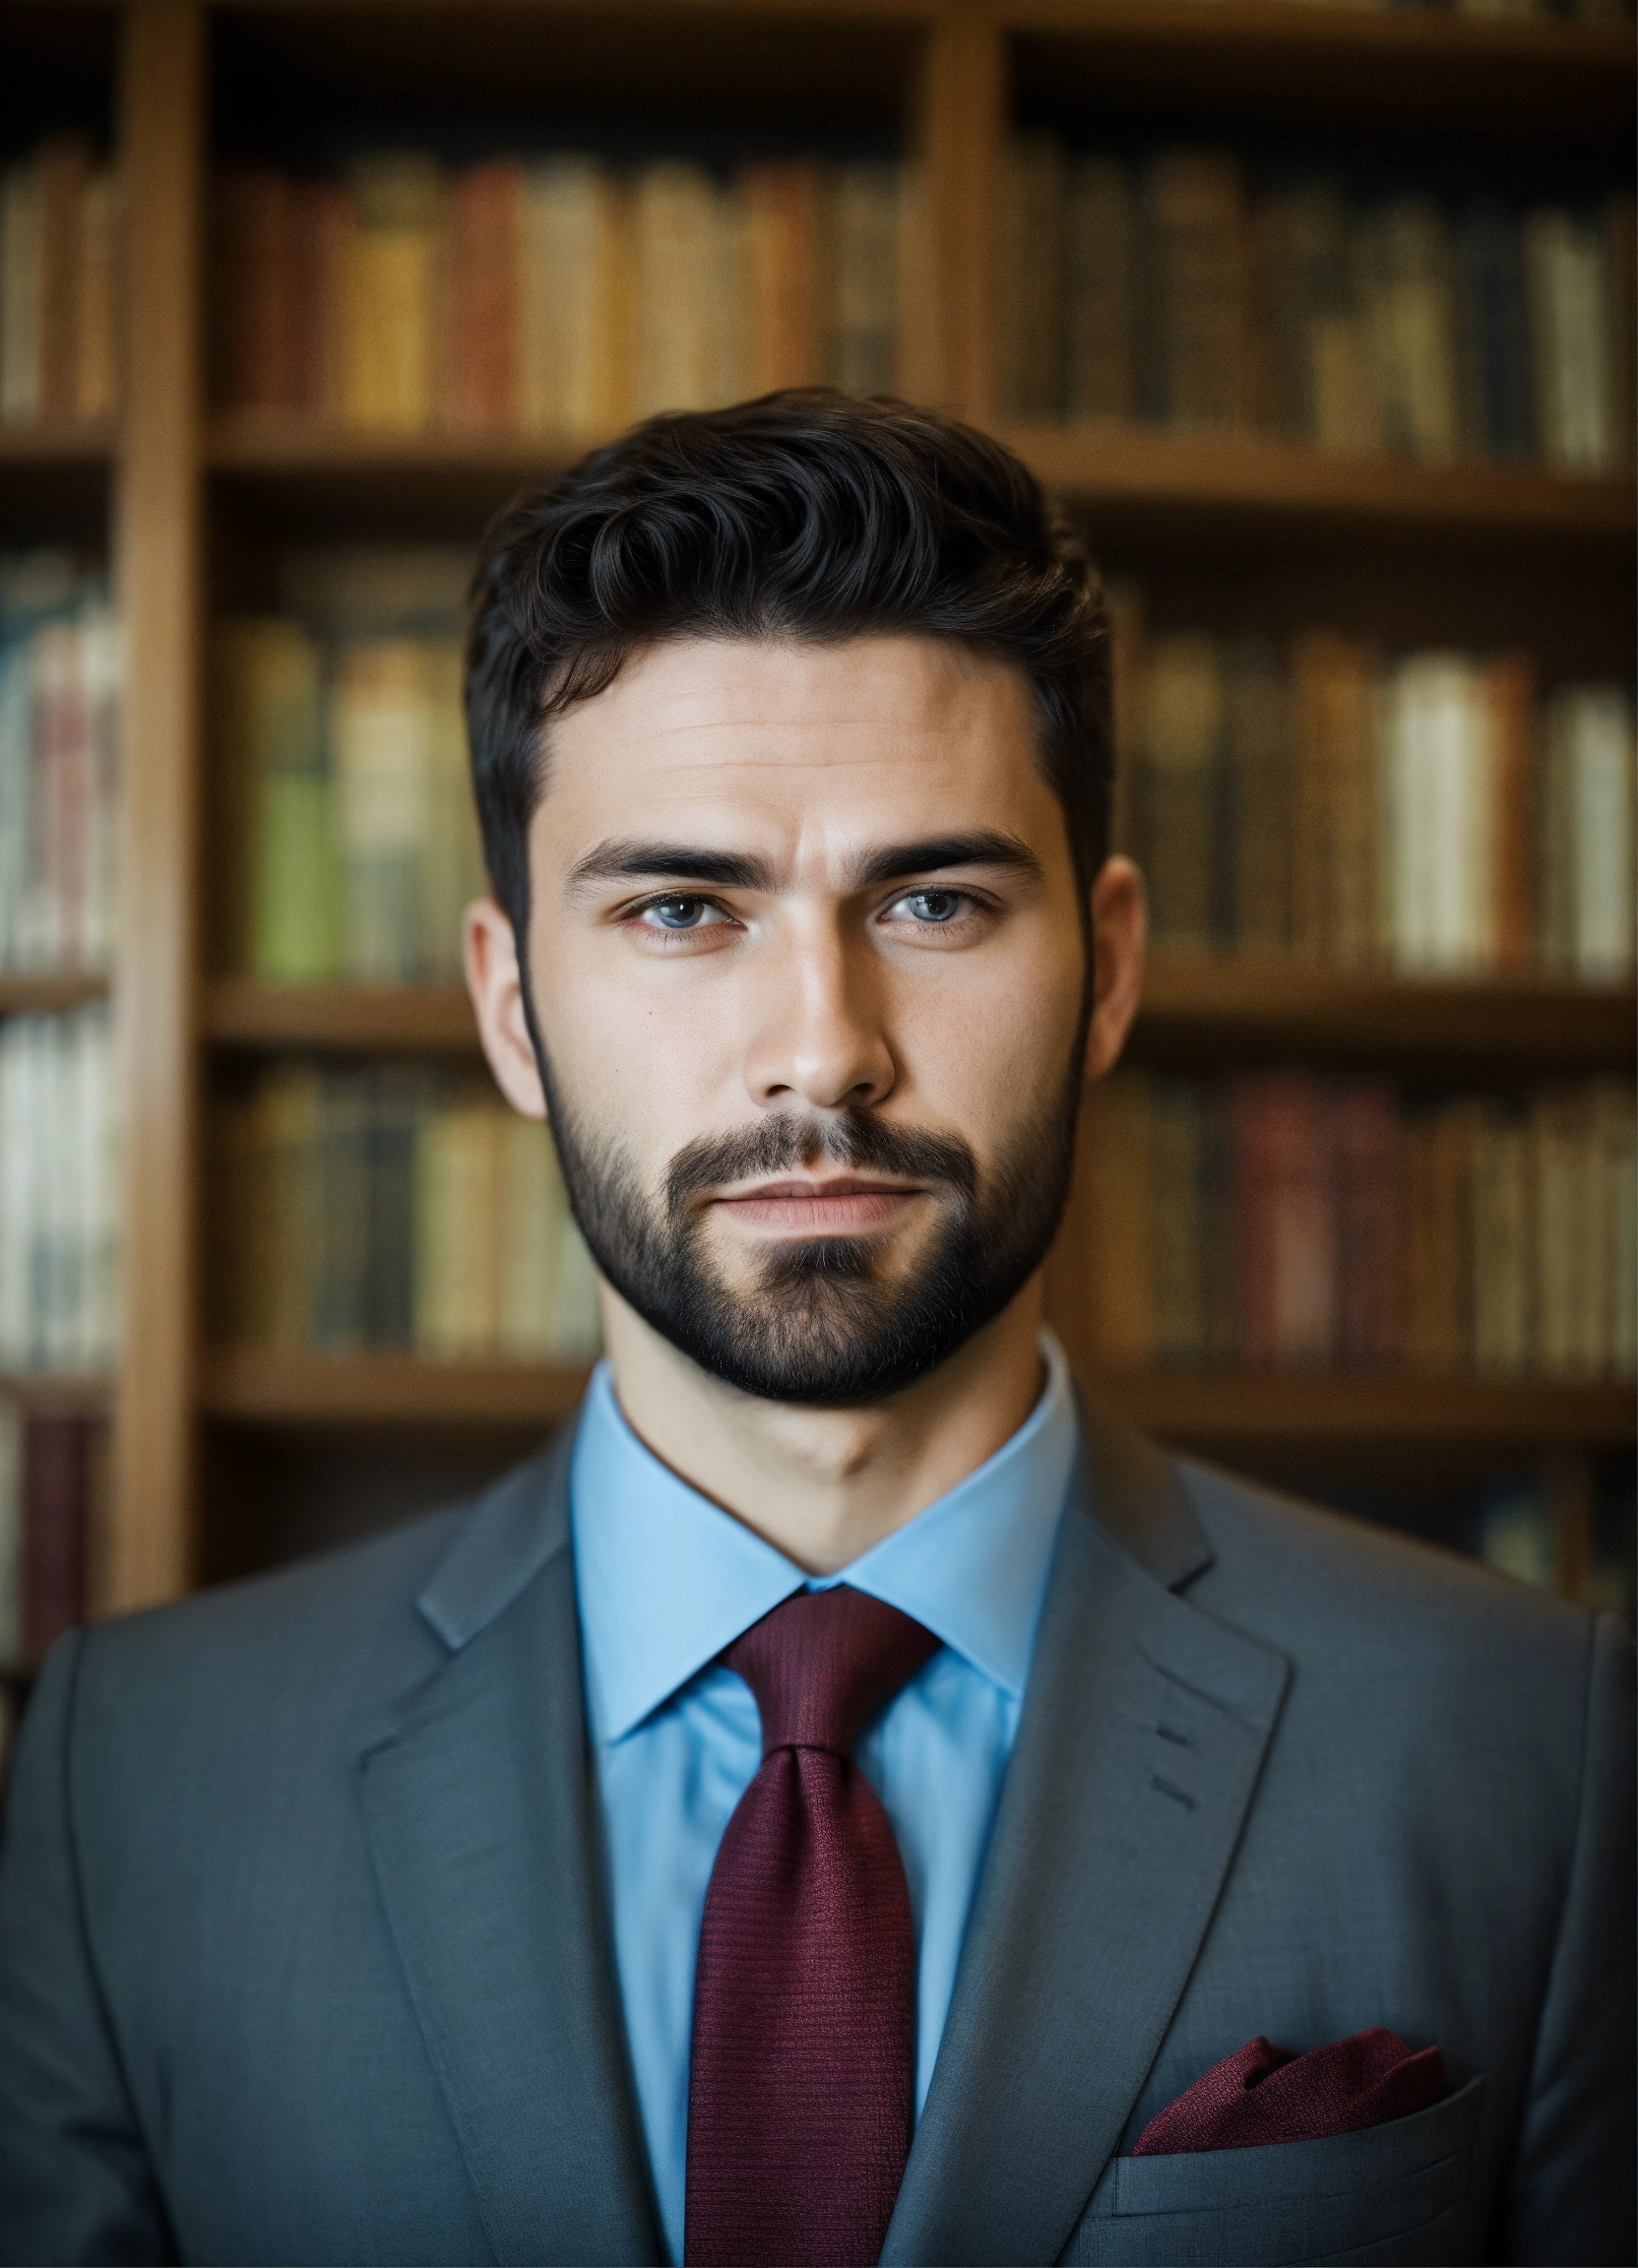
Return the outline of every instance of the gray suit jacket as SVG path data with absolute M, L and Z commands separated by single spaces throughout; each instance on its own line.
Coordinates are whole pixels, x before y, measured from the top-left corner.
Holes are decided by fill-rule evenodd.
M 1457 1562 L 1232 1483 L 1098 1421 L 1059 1541 L 1030 1689 L 939 2057 L 883 2258 L 900 2263 L 1629 2260 L 1633 2257 L 1633 1653 L 1621 1632 Z M 0 2247 L 11 2260 L 612 2262 L 662 2258 L 599 1890 L 561 1441 L 478 1501 L 347 1554 L 65 1641 L 46 1670 L 20 1747 L 0 1880 Z M 1254 2034 L 1301 2050 L 1378 2023 L 1444 2051 L 1452 2093 L 1424 2112 L 1336 2140 L 1160 2159 L 1123 2156 L 1148 2117 Z

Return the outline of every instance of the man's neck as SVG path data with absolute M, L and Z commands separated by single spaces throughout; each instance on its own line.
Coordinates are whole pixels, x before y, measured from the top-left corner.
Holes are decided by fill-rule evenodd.
M 605 1335 L 621 1409 L 640 1438 L 666 1466 L 811 1574 L 834 1574 L 946 1493 L 998 1450 L 1026 1419 L 1042 1390 L 1041 1286 L 1038 1275 L 1000 1315 L 936 1371 L 881 1406 L 842 1410 L 779 1404 L 741 1393 L 703 1371 L 647 1325 L 618 1295 L 603 1290 Z

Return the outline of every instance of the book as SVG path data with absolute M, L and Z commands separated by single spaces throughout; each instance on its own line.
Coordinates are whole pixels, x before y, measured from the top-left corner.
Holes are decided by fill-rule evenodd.
M 445 190 L 439 167 L 415 153 L 365 158 L 354 166 L 350 183 L 352 225 L 345 267 L 346 316 L 343 363 L 345 408 L 349 423 L 366 428 L 411 433 L 430 422 L 436 392 L 436 342 Z
M 1134 826 L 1148 884 L 1152 934 L 1158 945 L 1196 950 L 1209 950 L 1220 932 L 1219 848 L 1222 832 L 1224 712 L 1222 672 L 1215 642 L 1195 634 L 1174 634 L 1150 639 L 1145 654 L 1138 762 L 1134 785 Z
M 728 219 L 714 178 L 701 166 L 666 162 L 644 169 L 631 191 L 636 316 L 633 360 L 633 414 L 643 416 L 669 410 L 700 410 L 725 399 L 724 373 L 731 368 L 731 336 L 728 322 L 731 276 Z
M 634 284 L 627 196 L 607 171 L 589 160 L 562 157 L 526 169 L 519 288 L 520 418 L 525 430 L 557 430 L 577 438 L 616 429 L 629 415 Z
M 1542 452 L 1548 463 L 1571 471 L 1600 472 L 1616 461 L 1612 385 L 1617 350 L 1606 240 L 1595 220 L 1560 210 L 1541 210 L 1528 216 L 1524 229 L 1524 255 Z
M 1366 219 L 1363 238 L 1367 324 L 1384 409 L 1384 441 L 1388 449 L 1424 460 L 1445 462 L 1456 455 L 1459 441 L 1455 292 L 1448 225 L 1442 211 L 1430 198 L 1409 197 L 1392 200 Z
M 266 1067 L 245 1090 L 218 1098 L 211 1132 L 219 1207 L 210 1328 L 224 1342 L 328 1352 L 410 1348 L 439 1358 L 580 1359 L 600 1344 L 596 1275 L 569 1209 L 547 1128 L 519 1118 L 479 1082 L 427 1064 L 322 1065 L 294 1059 Z
M 1457 293 L 1460 428 L 1467 454 L 1497 460 L 1526 460 L 1538 454 L 1538 437 L 1530 341 L 1530 319 L 1519 231 L 1507 210 L 1491 200 L 1468 202 L 1457 215 L 1454 235 L 1455 288 Z
M 1638 1263 L 1638 1138 L 1631 1090 L 1611 1080 L 1544 1089 L 1524 1098 L 1483 1094 L 1410 1102 L 1383 1078 L 1318 1078 L 1292 1070 L 1193 1080 L 1122 1070 L 1091 1093 L 1067 1241 L 1053 1258 L 1053 1307 L 1080 1312 L 1098 1363 L 1113 1369 L 1148 1362 L 1522 1376 L 1629 1376 L 1634 1372 Z
M 735 183 L 742 268 L 731 278 L 727 321 L 738 330 L 730 391 L 733 397 L 752 398 L 777 389 L 815 383 L 821 372 L 820 308 L 823 185 L 819 165 L 801 160 L 746 166 Z M 857 274 L 860 262 L 848 264 Z
M 1292 766 L 1288 686 L 1280 656 L 1270 641 L 1236 640 L 1225 647 L 1223 661 L 1226 800 L 1218 821 L 1227 836 L 1226 855 L 1220 858 L 1228 900 L 1220 926 L 1224 940 L 1241 951 L 1282 953 L 1290 947 L 1292 932 Z
M 912 169 L 882 161 L 860 160 L 842 163 L 822 176 L 818 325 L 821 338 L 822 373 L 828 383 L 865 397 L 904 390 L 903 291 L 914 273 L 914 234 L 918 213 L 909 191 Z
M 1072 158 L 1065 173 L 1063 220 L 1064 312 L 1064 411 L 1070 421 L 1124 423 L 1135 416 L 1137 404 L 1133 351 L 1136 329 L 1137 250 L 1131 182 L 1126 168 L 1117 158 Z
M 1334 1154 L 1315 1083 L 1294 1075 L 1275 1073 L 1241 1079 L 1234 1095 L 1234 1217 L 1236 1226 L 1242 1359 L 1252 1366 L 1316 1366 L 1333 1360 L 1337 1343 L 1337 1216 Z
M 1063 252 L 1064 187 L 1061 146 L 1054 135 L 1022 135 L 1011 144 L 1003 159 L 997 258 L 1003 295 L 999 332 L 1000 397 L 1009 413 L 1024 421 L 1045 421 L 1061 414 L 1063 375 Z
M 57 1413 L 34 1413 L 25 1426 L 23 1444 L 22 1654 L 26 1662 L 38 1663 L 59 1636 L 82 1621 L 86 1610 L 87 1518 L 90 1483 L 89 1428 L 86 1419 Z
M 1543 862 L 1544 945 L 1547 965 L 1597 981 L 1629 975 L 1634 964 L 1634 739 L 1630 699 L 1621 688 L 1610 685 L 1559 688 L 1547 705 L 1546 774 L 1544 791 Z
M 1388 840 L 1386 860 L 1388 944 L 1395 960 L 1408 967 L 1454 971 L 1493 965 L 1495 958 L 1496 805 L 1488 713 L 1481 680 L 1462 657 L 1433 654 L 1406 661 L 1391 675 L 1387 696 L 1385 805 Z
M 1291 650 L 1292 850 L 1292 938 L 1297 954 L 1320 964 L 1358 965 L 1374 958 L 1380 927 L 1378 897 L 1379 838 L 1376 662 L 1360 643 L 1326 632 L 1311 632 L 1294 640 Z
M 118 1155 L 112 1104 L 108 1011 L 98 1004 L 60 1016 L 27 1015 L 0 1022 L 0 1368 L 92 1373 L 111 1367 L 116 1353 L 118 1293 Z
M 1153 421 L 1178 430 L 1230 431 L 1247 422 L 1248 226 L 1241 174 L 1233 159 L 1216 153 L 1163 152 L 1149 162 L 1143 182 L 1146 321 L 1140 350 L 1141 398 Z
M 466 168 L 455 176 L 448 191 L 445 302 L 438 327 L 445 360 L 441 376 L 441 398 L 448 422 L 464 431 L 513 430 L 522 422 L 519 268 L 523 250 L 524 183 L 519 165 L 499 159 Z
M 26 1420 L 23 1411 L 12 1398 L 0 1396 L 0 1670 L 21 1663 L 23 1652 L 23 1449 Z

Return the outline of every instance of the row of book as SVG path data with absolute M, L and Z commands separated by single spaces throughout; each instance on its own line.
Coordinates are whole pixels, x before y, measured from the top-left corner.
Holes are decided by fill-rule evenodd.
M 291 1058 L 267 1068 L 246 1091 L 220 1099 L 213 1119 L 214 1184 L 221 1209 L 213 1326 L 228 1343 L 339 1353 L 368 1349 L 411 1349 L 431 1356 L 576 1359 L 596 1353 L 600 1337 L 594 1273 L 566 1201 L 548 1129 L 512 1112 L 490 1089 L 434 1066 L 404 1063 L 318 1065 Z
M 97 161 L 88 141 L 73 135 L 52 138 L 0 173 L 0 424 L 105 419 L 113 412 L 117 389 L 119 191 L 113 168 Z
M 107 1009 L 99 1003 L 68 1014 L 20 1016 L 0 1023 L 0 1369 L 98 1372 L 112 1366 L 116 1352 L 118 1288 L 117 1146 Z
M 102 577 L 60 550 L 0 555 L 0 970 L 101 970 L 110 958 L 115 892 L 121 640 Z
M 1419 460 L 1531 459 L 1588 473 L 1632 461 L 1634 200 L 1623 194 L 1599 211 L 1536 210 L 1522 216 L 1482 199 L 1449 208 L 1424 195 L 1361 199 L 1328 180 L 1253 192 L 1236 158 L 1213 151 L 1166 150 L 1136 164 L 1114 156 L 1072 154 L 1055 135 L 1031 134 L 1012 144 L 1003 183 L 1000 240 L 1002 405 L 1020 419 L 1143 423 L 1183 432 L 1266 431 L 1333 450 L 1400 453 Z
M 298 178 L 261 167 L 229 171 L 219 188 L 217 391 L 224 406 L 407 432 L 428 427 L 594 435 L 660 409 L 699 409 L 821 379 L 863 394 L 893 389 L 899 367 L 901 240 L 911 208 L 902 168 L 892 163 L 793 161 L 746 165 L 726 180 L 696 163 L 662 162 L 624 172 L 575 155 L 445 168 L 425 155 L 367 156 L 340 179 Z
M 460 974 L 462 907 L 484 887 L 462 706 L 461 610 L 470 562 L 465 552 L 429 547 L 290 552 L 281 565 L 279 596 L 289 611 L 224 622 L 215 645 L 214 734 L 233 854 L 222 862 L 217 918 L 219 954 L 226 965 L 274 981 L 450 979 Z
M 1638 1357 L 1634 1095 L 1614 1082 L 1543 1090 L 1515 1102 L 1476 1097 L 1412 1105 L 1384 1081 L 1272 1073 L 1202 1082 L 1121 1071 L 1095 1092 L 1091 1111 L 1085 1290 L 1100 1356 L 1108 1362 L 1415 1369 L 1560 1378 L 1630 1374 Z
M 86 1619 L 89 1547 L 106 1488 L 106 1427 L 94 1419 L 55 1411 L 26 1411 L 10 1398 L 0 1395 L 0 1670 L 36 1666 L 58 1635 Z
M 1616 684 L 1562 685 L 1542 701 L 1529 658 L 1429 653 L 1389 661 L 1362 642 L 1327 632 L 1304 633 L 1288 644 L 1170 631 L 1145 635 L 1140 597 L 1119 588 L 1112 595 L 1118 754 L 1117 836 L 1145 869 L 1155 943 L 1170 949 L 1288 953 L 1323 966 L 1386 965 L 1412 972 L 1516 973 L 1537 967 L 1591 980 L 1616 979 L 1633 969 L 1635 788 L 1632 702 Z

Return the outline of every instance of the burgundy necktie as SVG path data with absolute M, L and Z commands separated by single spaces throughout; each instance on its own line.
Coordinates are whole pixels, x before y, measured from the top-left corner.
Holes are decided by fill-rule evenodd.
M 753 1688 L 761 1716 L 764 1760 L 726 1826 L 709 1884 L 699 1949 L 688 2119 L 685 2258 L 689 2268 L 770 2268 L 773 2263 L 849 2268 L 877 2261 L 906 2166 L 912 2136 L 915 1984 L 912 1922 L 904 1869 L 886 1813 L 850 1754 L 857 1735 L 941 1643 L 912 1618 L 863 1593 L 840 1587 L 792 1596 L 744 1634 L 723 1657 Z

